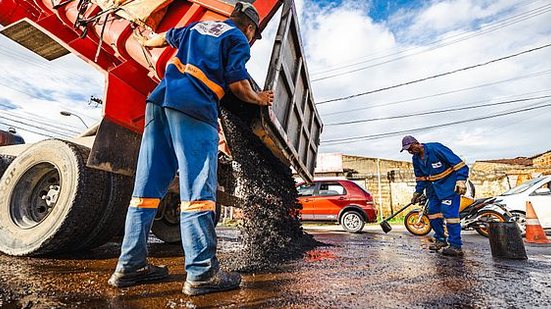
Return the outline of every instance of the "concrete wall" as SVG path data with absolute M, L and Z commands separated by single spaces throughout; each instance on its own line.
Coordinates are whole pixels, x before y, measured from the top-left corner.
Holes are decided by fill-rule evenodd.
M 471 169 L 470 178 L 476 186 L 476 197 L 488 197 L 498 195 L 509 189 L 518 185 L 527 180 L 543 175 L 547 175 L 551 174 L 551 164 L 547 163 L 551 158 L 551 152 L 538 157 L 537 166 L 536 159 L 533 160 L 534 164 L 531 166 L 507 164 L 487 162 L 475 162 Z
M 349 171 L 346 177 L 355 181 L 371 193 L 378 208 L 382 210 L 383 217 L 386 217 L 409 202 L 415 186 L 415 182 L 413 172 L 413 168 L 411 162 L 390 160 L 355 156 L 343 155 L 343 169 Z
M 533 164 L 535 168 L 550 169 L 551 167 L 551 151 L 550 151 L 533 158 Z

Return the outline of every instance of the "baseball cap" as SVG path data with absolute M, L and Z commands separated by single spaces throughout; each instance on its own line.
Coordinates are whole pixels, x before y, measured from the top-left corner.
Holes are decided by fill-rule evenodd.
M 256 26 L 255 37 L 255 39 L 260 39 L 262 38 L 259 27 L 260 25 L 260 19 L 259 14 L 257 10 L 251 3 L 244 2 L 238 1 L 235 6 L 234 11 L 239 11 L 243 13 L 250 19 L 251 19 Z
M 402 149 L 399 151 L 401 152 L 405 150 L 408 150 L 411 145 L 419 142 L 413 136 L 407 135 L 408 136 L 404 136 L 402 140 Z

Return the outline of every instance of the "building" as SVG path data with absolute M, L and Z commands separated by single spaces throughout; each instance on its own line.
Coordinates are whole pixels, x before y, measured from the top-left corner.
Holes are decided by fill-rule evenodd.
M 531 157 L 519 157 L 511 159 L 485 160 L 475 162 L 471 169 L 470 178 L 476 186 L 477 197 L 495 196 L 529 179 L 543 175 L 551 175 L 551 150 Z
M 415 179 L 411 162 L 391 160 L 342 154 L 343 153 L 327 153 L 318 155 L 315 176 L 316 179 L 347 179 L 352 180 L 372 194 L 374 201 L 379 209 L 385 217 L 409 202 L 415 187 Z

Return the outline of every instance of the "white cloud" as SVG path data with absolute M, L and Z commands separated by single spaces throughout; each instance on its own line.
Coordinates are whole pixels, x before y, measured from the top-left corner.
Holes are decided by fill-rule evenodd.
M 300 19 L 303 42 L 311 73 L 342 68 L 325 74 L 336 73 L 364 66 L 373 66 L 355 73 L 313 83 L 314 97 L 320 101 L 388 86 L 478 63 L 549 43 L 551 28 L 549 21 L 551 11 L 481 35 L 479 29 L 491 29 L 496 20 L 523 13 L 546 5 L 547 1 L 495 0 L 476 0 L 431 1 L 417 7 L 399 10 L 386 21 L 375 22 L 369 17 L 370 1 L 343 0 L 342 4 L 322 7 L 316 0 L 298 0 L 296 4 Z M 318 106 L 325 123 L 390 116 L 491 102 L 498 102 L 515 95 L 551 88 L 551 74 L 519 79 L 451 94 L 331 116 L 326 114 L 403 100 L 520 77 L 535 72 L 551 69 L 551 47 L 542 50 L 479 68 L 428 81 L 339 102 Z M 74 56 L 65 57 L 50 64 L 28 60 L 33 55 L 0 38 L 1 81 L 10 87 L 0 86 L 1 98 L 19 107 L 15 112 L 33 114 L 58 125 L 70 125 L 76 129 L 82 126 L 76 117 L 64 118 L 58 114 L 60 110 L 67 109 L 80 114 L 90 123 L 99 117 L 99 109 L 89 108 L 85 101 L 92 94 L 102 96 L 103 76 Z M 437 141 L 445 143 L 471 163 L 475 160 L 530 155 L 550 149 L 551 131 L 551 107 L 509 116 L 414 133 L 422 141 Z M 503 106 L 427 116 L 346 126 L 326 126 L 321 140 L 378 134 L 479 117 L 526 106 L 535 102 L 526 102 Z M 347 144 L 321 146 L 322 152 L 339 152 L 378 157 L 407 160 L 408 156 L 398 152 L 401 135 L 386 138 Z M 276 16 L 263 33 L 264 39 L 255 43 L 251 60 L 248 65 L 249 71 L 262 87 L 280 15 Z M 427 52 L 427 42 L 444 38 L 449 42 L 462 36 L 472 38 Z M 9 87 L 33 94 L 46 93 L 48 99 L 37 99 Z M 345 67 L 363 60 L 363 65 Z M 384 64 L 379 63 L 401 57 L 403 58 Z M 69 93 L 82 95 L 79 99 Z M 9 50 L 19 55 L 9 55 Z M 324 76 L 311 74 L 312 78 Z
M 57 137 L 74 134 L 67 131 L 76 132 L 83 131 L 85 128 L 78 118 L 61 116 L 59 112 L 65 110 L 80 116 L 89 126 L 100 119 L 101 109 L 87 104 L 90 95 L 101 96 L 103 89 L 103 75 L 73 55 L 69 55 L 49 62 L 4 37 L 0 37 L 0 49 L 1 69 L 3 73 L 0 77 L 0 97 L 18 108 L 8 109 L 0 113 L 0 128 L 5 129 L 10 126 L 16 127 L 27 142 L 34 142 L 45 138 L 49 135 Z
M 362 71 L 314 83 L 315 96 L 319 101 L 384 87 L 483 62 L 548 43 L 551 26 L 548 22 L 550 12 L 492 32 L 427 52 L 420 52 L 426 39 L 424 32 L 434 38 L 449 37 L 458 33 L 471 36 L 478 33 L 476 24 L 482 19 L 484 24 L 489 24 L 509 14 L 513 15 L 537 8 L 538 4 L 528 5 L 521 1 L 434 1 L 433 6 L 426 6 L 416 10 L 398 13 L 408 17 L 400 21 L 402 29 L 395 29 L 397 17 L 393 23 L 375 24 L 367 35 L 357 35 L 355 40 L 337 43 L 331 38 L 347 38 L 355 26 L 374 24 L 370 18 L 358 11 L 352 12 L 361 18 L 361 22 L 349 17 L 351 13 L 346 7 L 329 10 L 320 15 L 305 15 L 307 24 L 316 25 L 323 21 L 323 27 L 307 27 L 304 33 L 309 63 L 312 72 L 327 67 L 327 60 L 335 56 L 335 50 L 344 50 L 363 61 L 408 49 L 408 52 L 397 55 L 418 54 L 382 65 L 372 67 Z M 412 113 L 422 111 L 471 105 L 477 102 L 505 97 L 550 88 L 550 74 L 456 93 L 452 95 L 443 96 L 350 113 L 324 117 L 324 114 L 422 96 L 508 79 L 551 68 L 551 50 L 545 49 L 536 52 L 475 69 L 436 79 L 349 100 L 321 105 L 319 109 L 326 123 Z M 547 113 L 551 109 L 541 109 L 532 112 L 438 129 L 414 134 L 424 141 L 439 141 L 447 144 L 471 162 L 479 158 L 502 157 L 533 154 L 551 148 L 548 144 L 538 142 L 551 138 L 551 130 L 543 130 L 529 121 L 520 120 Z M 526 102 L 506 106 L 427 116 L 346 126 L 326 126 L 322 139 L 326 140 L 346 137 L 378 134 L 467 119 L 521 107 L 534 102 Z M 384 139 L 321 147 L 321 151 L 350 153 L 399 159 L 409 159 L 398 151 L 401 135 Z M 357 67 L 371 65 L 395 57 L 373 60 Z M 543 115 L 539 124 L 544 127 L 551 117 Z M 509 125 L 510 119 L 520 119 L 518 125 Z M 364 57 L 384 48 L 386 53 L 378 53 L 370 57 Z M 377 42 L 367 50 L 369 42 Z M 521 142 L 515 138 L 525 136 Z

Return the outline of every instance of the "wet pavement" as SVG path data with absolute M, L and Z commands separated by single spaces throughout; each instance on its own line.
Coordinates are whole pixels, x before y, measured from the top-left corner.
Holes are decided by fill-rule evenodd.
M 317 240 L 327 244 L 310 252 L 302 259 L 288 263 L 271 272 L 244 275 L 242 289 L 191 298 L 181 294 L 182 283 L 185 279 L 181 249 L 178 245 L 169 245 L 154 241 L 150 248 L 151 263 L 169 265 L 171 277 L 163 282 L 122 289 L 111 288 L 106 282 L 115 265 L 119 247 L 118 243 L 109 243 L 91 252 L 75 255 L 52 258 L 17 258 L 0 255 L 0 307 L 5 308 L 257 308 L 425 308 L 429 307 L 466 308 L 526 308 L 551 306 L 551 247 L 526 247 L 529 259 L 525 261 L 496 260 L 491 257 L 488 239 L 473 232 L 464 232 L 465 258 L 451 258 L 428 252 L 429 237 L 414 237 L 399 227 L 385 235 L 378 226 L 367 226 L 362 234 L 349 234 L 334 226 L 314 226 L 305 228 Z M 237 229 L 219 228 L 219 255 L 222 263 L 236 251 Z

